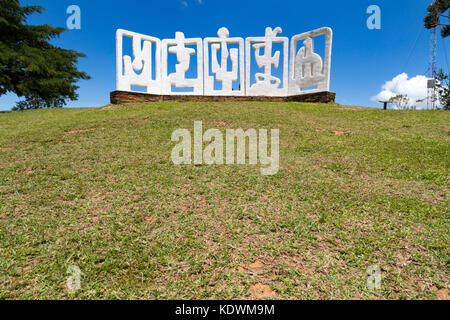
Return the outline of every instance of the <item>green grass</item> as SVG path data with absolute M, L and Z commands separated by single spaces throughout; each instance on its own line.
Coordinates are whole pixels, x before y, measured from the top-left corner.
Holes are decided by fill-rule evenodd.
M 450 113 L 442 111 L 388 111 L 327 105 L 249 102 L 245 103 L 173 103 L 133 104 L 101 109 L 67 109 L 1 113 L 0 121 L 0 299 L 239 299 L 253 298 L 250 287 L 258 283 L 270 286 L 274 299 L 432 299 L 449 288 L 449 159 Z M 194 120 L 202 120 L 204 129 L 280 128 L 280 172 L 273 176 L 261 176 L 259 166 L 174 166 L 170 159 L 172 147 L 171 134 L 177 127 L 192 130 Z M 80 291 L 70 294 L 66 288 L 67 268 L 76 264 L 83 272 Z M 376 264 L 383 270 L 381 290 L 366 289 L 367 267 Z M 248 265 L 255 262 L 263 266 L 256 271 Z

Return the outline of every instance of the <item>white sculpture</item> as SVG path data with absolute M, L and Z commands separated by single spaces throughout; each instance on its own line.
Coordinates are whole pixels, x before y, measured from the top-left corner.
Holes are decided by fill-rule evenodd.
M 282 31 L 280 27 L 274 29 L 267 27 L 264 37 L 249 37 L 245 39 L 236 37 L 230 38 L 228 29 L 224 27 L 218 30 L 218 37 L 210 38 L 186 38 L 182 32 L 176 32 L 175 39 L 161 39 L 119 29 L 116 34 L 117 91 L 132 91 L 133 86 L 144 87 L 147 93 L 159 95 L 203 95 L 226 96 L 291 96 L 330 90 L 332 30 L 326 27 L 294 36 L 291 40 L 290 56 L 288 52 L 289 40 L 285 37 L 277 37 Z M 315 38 L 325 35 L 325 53 L 323 58 L 314 51 Z M 123 37 L 132 38 L 132 57 L 123 53 Z M 176 54 L 175 72 L 168 74 L 168 54 Z M 196 78 L 189 78 L 186 74 L 192 69 L 191 58 L 196 55 Z M 262 71 L 255 74 L 255 78 L 251 80 L 251 68 L 253 59 Z M 190 88 L 190 92 L 173 91 L 172 87 L 179 88 Z M 282 50 L 274 50 L 274 43 L 282 43 Z M 221 82 L 222 88 L 217 90 L 214 85 L 216 81 Z M 233 90 L 233 83 L 239 81 L 239 90 Z M 276 75 L 272 74 L 276 68 Z
M 281 33 L 282 31 L 280 27 L 273 29 L 269 27 L 266 30 L 265 37 L 248 37 L 246 40 L 246 95 L 263 96 L 285 96 L 288 92 L 288 62 L 286 57 L 288 56 L 288 38 L 284 37 L 277 37 L 277 34 Z M 276 51 L 274 55 L 272 54 L 273 43 L 283 43 L 283 53 L 282 80 L 272 75 L 272 66 L 278 68 L 280 61 L 280 51 Z M 252 42 L 255 53 L 255 60 L 259 68 L 264 69 L 264 73 L 255 73 L 256 83 L 250 86 L 251 56 L 251 48 Z M 261 49 L 263 49 L 265 53 L 261 54 Z
M 218 30 L 218 38 L 204 38 L 204 59 L 205 81 L 205 86 L 204 95 L 245 95 L 244 76 L 244 42 L 243 38 L 229 38 L 229 32 L 227 28 L 224 27 Z M 222 86 L 221 90 L 214 90 L 214 83 L 215 79 L 221 82 Z M 233 82 L 239 79 L 240 81 L 239 86 L 239 90 L 233 90 Z M 228 44 L 232 44 L 236 42 L 240 48 L 228 48 Z M 211 43 L 211 69 L 209 62 L 209 46 Z M 230 72 L 228 70 L 228 62 L 230 59 L 232 67 Z M 218 54 L 220 48 L 220 63 L 217 58 Z M 210 70 L 216 77 L 210 74 Z
M 163 86 L 162 90 L 163 94 L 185 94 L 203 95 L 203 70 L 202 39 L 198 38 L 194 38 L 186 39 L 182 32 L 176 32 L 175 39 L 164 39 L 162 42 L 162 80 Z M 186 73 L 190 67 L 190 63 L 191 55 L 194 55 L 195 53 L 197 57 L 197 78 L 193 79 L 186 79 Z M 175 68 L 175 73 L 168 74 L 168 67 L 167 63 L 168 53 L 171 53 L 175 54 L 178 62 Z M 192 88 L 193 92 L 172 92 L 172 85 L 178 88 Z M 187 48 L 185 45 L 196 45 L 197 49 Z
M 331 62 L 332 32 L 331 28 L 321 28 L 312 31 L 294 36 L 291 41 L 290 69 L 289 84 L 289 95 L 297 95 L 303 93 L 309 93 L 323 91 L 329 91 L 330 72 Z M 314 52 L 314 38 L 321 35 L 325 35 L 325 56 L 323 61 L 319 54 Z M 298 42 L 303 40 L 303 47 L 296 52 Z M 304 88 L 309 88 L 312 87 L 317 87 L 317 89 L 312 89 L 303 91 Z
M 161 41 L 157 38 L 152 37 L 140 34 L 119 29 L 116 34 L 116 41 L 117 45 L 116 49 L 117 79 L 117 86 L 118 90 L 131 91 L 131 86 L 136 86 L 145 87 L 147 93 L 156 94 L 161 94 Z M 123 55 L 123 37 L 128 37 L 132 38 L 132 42 L 133 62 L 131 57 L 127 55 Z M 152 44 L 155 44 L 155 78 L 152 78 Z M 141 74 L 136 74 L 139 70 Z

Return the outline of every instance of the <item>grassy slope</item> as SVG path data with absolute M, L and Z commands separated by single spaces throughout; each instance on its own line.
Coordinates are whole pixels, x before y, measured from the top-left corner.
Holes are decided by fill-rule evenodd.
M 328 298 L 431 298 L 449 286 L 449 204 L 448 183 L 450 112 L 404 112 L 289 103 L 157 103 L 98 109 L 72 110 L 46 110 L 0 114 L 0 298 L 252 298 L 251 285 L 268 284 L 276 297 L 293 299 Z M 203 120 L 204 128 L 280 128 L 280 173 L 270 177 L 261 176 L 259 166 L 174 166 L 170 160 L 172 130 L 179 128 L 193 128 L 193 120 Z M 78 265 L 83 273 L 80 291 L 72 295 L 65 289 L 66 270 L 69 265 Z M 382 290 L 369 291 L 366 287 L 366 268 L 375 263 L 382 268 Z

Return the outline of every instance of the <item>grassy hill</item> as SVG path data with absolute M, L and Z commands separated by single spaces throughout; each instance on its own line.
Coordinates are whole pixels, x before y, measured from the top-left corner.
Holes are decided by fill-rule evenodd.
M 0 298 L 16 299 L 55 298 L 126 298 L 149 299 L 198 298 L 202 299 L 271 298 L 294 299 L 333 298 L 352 299 L 383 298 L 387 299 L 448 297 L 450 225 L 449 212 L 449 151 L 450 113 L 438 111 L 388 111 L 330 105 L 249 102 L 245 103 L 172 103 L 134 104 L 96 109 L 43 110 L 0 114 Z M 204 129 L 280 128 L 280 172 L 273 176 L 261 176 L 259 166 L 175 166 L 169 158 L 175 143 L 169 138 L 176 128 L 192 129 L 194 120 L 202 120 Z M 80 291 L 71 294 L 66 288 L 67 267 L 77 265 L 82 271 Z M 381 290 L 369 290 L 366 286 L 368 266 L 379 265 L 382 273 Z

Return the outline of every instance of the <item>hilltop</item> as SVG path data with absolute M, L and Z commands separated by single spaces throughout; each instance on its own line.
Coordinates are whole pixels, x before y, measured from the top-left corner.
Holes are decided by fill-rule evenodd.
M 450 113 L 442 111 L 394 111 L 320 104 L 247 102 L 231 103 L 187 103 L 166 102 L 121 105 L 95 109 L 59 109 L 0 113 L 0 267 L 0 298 L 17 299 L 57 298 L 194 299 L 280 298 L 285 299 L 355 299 L 448 298 L 449 274 L 449 149 Z M 171 162 L 172 132 L 180 127 L 192 130 L 194 121 L 202 121 L 205 129 L 280 129 L 280 169 L 275 176 L 261 176 L 259 166 L 238 165 L 175 165 Z M 69 294 L 65 286 L 69 265 L 77 265 L 82 271 L 81 290 Z M 378 264 L 382 273 L 381 290 L 369 290 L 366 286 L 367 268 Z

